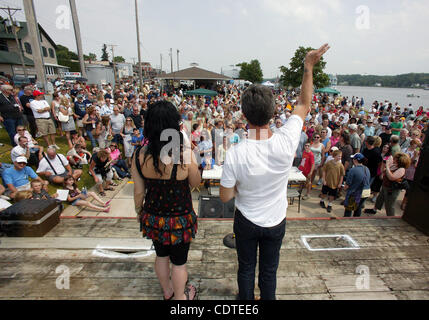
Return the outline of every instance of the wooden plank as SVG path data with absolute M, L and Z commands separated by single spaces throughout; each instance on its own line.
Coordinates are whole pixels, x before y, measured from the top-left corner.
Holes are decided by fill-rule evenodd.
M 322 276 L 322 278 L 325 282 L 326 286 L 331 294 L 334 293 L 355 293 L 378 292 L 390 292 L 389 286 L 386 286 L 382 279 L 381 279 L 376 275 L 369 275 L 369 281 L 368 283 L 369 287 L 363 289 L 358 286 L 362 284 L 359 281 L 361 275 L 339 275 L 335 276 Z
M 120 238 L 59 238 L 50 237 L 46 238 L 31 238 L 31 241 L 27 238 L 3 238 L 0 244 L 0 249 L 56 249 L 71 250 L 104 248 L 105 249 L 117 249 L 126 248 L 132 250 L 149 250 L 152 246 L 152 241 L 144 239 Z
M 358 292 L 356 293 L 332 293 L 332 299 L 335 300 L 398 300 L 397 296 L 392 292 Z
M 390 274 L 380 275 L 380 277 L 386 284 L 390 288 L 394 291 L 425 290 L 429 291 L 429 273 L 420 273 L 416 274 L 412 273 L 406 274 L 407 273 L 397 274 Z

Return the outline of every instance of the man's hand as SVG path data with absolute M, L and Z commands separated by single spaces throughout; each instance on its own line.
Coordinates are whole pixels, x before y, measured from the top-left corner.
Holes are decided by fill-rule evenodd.
M 0 122 L 4 122 L 4 118 L 0 116 Z
M 312 67 L 313 67 L 319 62 L 321 58 L 330 48 L 331 47 L 327 44 L 324 44 L 323 46 L 316 50 L 313 50 L 307 53 L 305 60 L 305 66 Z

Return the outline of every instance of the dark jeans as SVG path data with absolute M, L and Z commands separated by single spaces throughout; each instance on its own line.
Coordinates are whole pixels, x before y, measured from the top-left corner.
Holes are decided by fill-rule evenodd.
M 121 159 L 122 160 L 118 160 L 118 161 L 116 164 L 112 166 L 116 171 L 118 175 L 121 179 L 125 178 L 129 173 L 127 165 L 125 161 Z
M 263 228 L 254 224 L 244 217 L 239 210 L 236 210 L 234 225 L 234 231 L 236 238 L 236 244 L 239 266 L 237 279 L 238 283 L 240 300 L 254 300 L 255 274 L 255 270 L 257 262 L 257 250 L 259 245 L 259 272 L 258 283 L 261 293 L 261 300 L 276 300 L 275 294 L 277 283 L 277 271 L 279 264 L 280 250 L 286 230 L 286 219 L 278 226 L 271 228 Z
M 89 138 L 91 142 L 92 148 L 96 148 L 98 146 L 97 142 L 92 133 L 92 129 L 91 131 L 87 130 L 86 130 L 88 138 Z
M 11 143 L 11 144 L 14 148 L 16 145 L 15 141 L 14 140 L 14 136 L 15 136 L 17 132 L 16 131 L 17 126 L 23 125 L 23 118 L 15 119 L 7 118 L 9 119 L 4 119 L 4 126 L 9 136 Z
M 367 199 L 366 197 L 365 199 L 361 199 L 361 200 L 357 209 L 354 213 L 353 217 L 361 217 L 362 209 L 364 206 L 365 202 Z M 345 217 L 352 217 L 352 211 L 348 210 L 345 210 L 344 218 Z
M 119 134 L 115 134 L 113 138 L 112 143 L 115 143 L 119 145 L 119 144 L 123 144 L 123 139 L 121 135 Z

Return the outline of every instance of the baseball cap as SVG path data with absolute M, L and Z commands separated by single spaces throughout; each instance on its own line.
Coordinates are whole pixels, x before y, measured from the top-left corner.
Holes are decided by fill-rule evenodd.
M 84 96 L 80 94 L 78 96 L 77 94 L 77 99 L 81 99 L 85 97 Z
M 356 161 L 362 162 L 362 160 L 366 157 L 363 154 L 359 153 L 356 154 L 351 156 L 351 159 L 358 160 Z
M 386 127 L 390 125 L 386 122 L 382 122 L 381 125 L 382 126 L 386 126 Z
M 33 96 L 35 97 L 46 94 L 40 91 L 36 90 L 34 91 L 33 92 Z
M 20 163 L 24 163 L 22 162 L 26 163 L 28 162 L 26 157 L 21 156 L 21 157 L 16 158 L 16 161 L 14 162 Z

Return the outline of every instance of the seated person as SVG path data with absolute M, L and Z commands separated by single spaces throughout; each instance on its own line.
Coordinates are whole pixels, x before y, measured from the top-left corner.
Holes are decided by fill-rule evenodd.
M 14 161 L 19 157 L 26 157 L 28 161 L 28 164 L 31 165 L 38 166 L 38 165 L 40 161 L 43 157 L 43 147 L 31 147 L 32 145 L 29 141 L 27 137 L 23 137 L 21 135 L 18 139 L 18 143 L 16 147 L 14 147 L 11 151 L 11 158 L 12 162 L 16 162 Z
M 14 167 L 6 169 L 3 173 L 3 181 L 7 188 L 4 194 L 8 197 L 14 199 L 19 191 L 27 191 L 31 189 L 31 186 L 29 178 L 40 181 L 46 190 L 49 183 L 43 180 L 36 174 L 32 168 L 27 166 L 27 159 L 24 157 L 18 157 L 14 163 Z
M 82 169 L 82 165 L 86 165 L 88 164 L 91 157 L 91 153 L 84 149 L 82 145 L 80 144 L 76 144 L 72 149 L 68 151 L 67 155 L 67 159 L 72 166 L 78 169 Z
M 138 129 L 139 128 L 134 128 L 132 137 L 131 144 L 132 145 L 134 146 L 134 150 L 136 150 L 138 146 L 141 146 L 143 142 L 144 138 L 143 133 L 142 135 L 142 130 Z
M 203 170 L 212 170 L 215 164 L 215 160 L 210 156 L 205 156 L 202 161 L 202 166 Z
M 18 145 L 18 139 L 21 137 L 25 137 L 29 140 L 28 141 L 30 148 L 42 148 L 43 150 L 43 147 L 38 146 L 38 143 L 32 136 L 25 128 L 24 126 L 17 126 L 17 133 L 14 138 L 15 143 Z
M 114 191 L 114 187 L 113 189 L 112 186 L 119 186 L 113 182 L 113 173 L 110 166 L 111 164 L 111 159 L 109 153 L 105 150 L 101 150 L 96 153 L 94 153 L 91 159 L 89 167 L 89 172 L 92 176 L 98 188 L 99 192 L 102 197 L 106 196 L 105 191 Z
M 128 167 L 126 163 L 122 158 L 121 152 L 116 143 L 111 143 L 109 148 L 105 150 L 110 154 L 110 157 L 112 161 L 112 166 L 115 170 L 120 178 L 123 179 L 126 177 L 131 178 Z
M 66 190 L 69 190 L 69 193 L 67 201 L 74 206 L 80 206 L 93 209 L 100 212 L 105 212 L 107 213 L 111 211 L 109 205 L 111 201 L 105 203 L 93 192 L 89 192 L 85 194 L 80 191 L 77 186 L 75 180 L 72 176 L 67 176 L 65 179 L 64 186 Z M 102 205 L 102 207 L 94 205 L 87 199 L 92 198 L 97 202 Z
M 33 195 L 31 190 L 26 190 L 28 191 L 21 191 L 17 192 L 17 193 L 14 200 L 15 200 L 15 203 L 17 203 L 23 200 L 29 199 L 33 199 Z
M 53 196 L 50 196 L 48 192 L 44 189 L 43 190 L 43 186 L 41 182 L 37 180 L 33 180 L 31 183 L 32 197 L 32 199 L 44 200 L 48 200 L 53 199 L 58 197 L 58 194 L 54 194 Z
M 62 185 L 64 182 L 64 178 L 68 175 L 72 175 L 76 180 L 79 179 L 82 174 L 82 170 L 73 170 L 71 167 L 69 162 L 64 155 L 57 155 L 55 147 L 50 147 L 47 151 L 47 155 L 44 155 L 44 158 L 40 162 L 37 173 L 44 177 L 51 183 Z
M 80 144 L 82 147 L 82 148 L 86 150 L 86 142 L 85 138 L 80 135 L 79 134 L 79 133 L 75 131 L 71 131 L 70 133 L 72 145 L 75 146 L 76 144 Z

